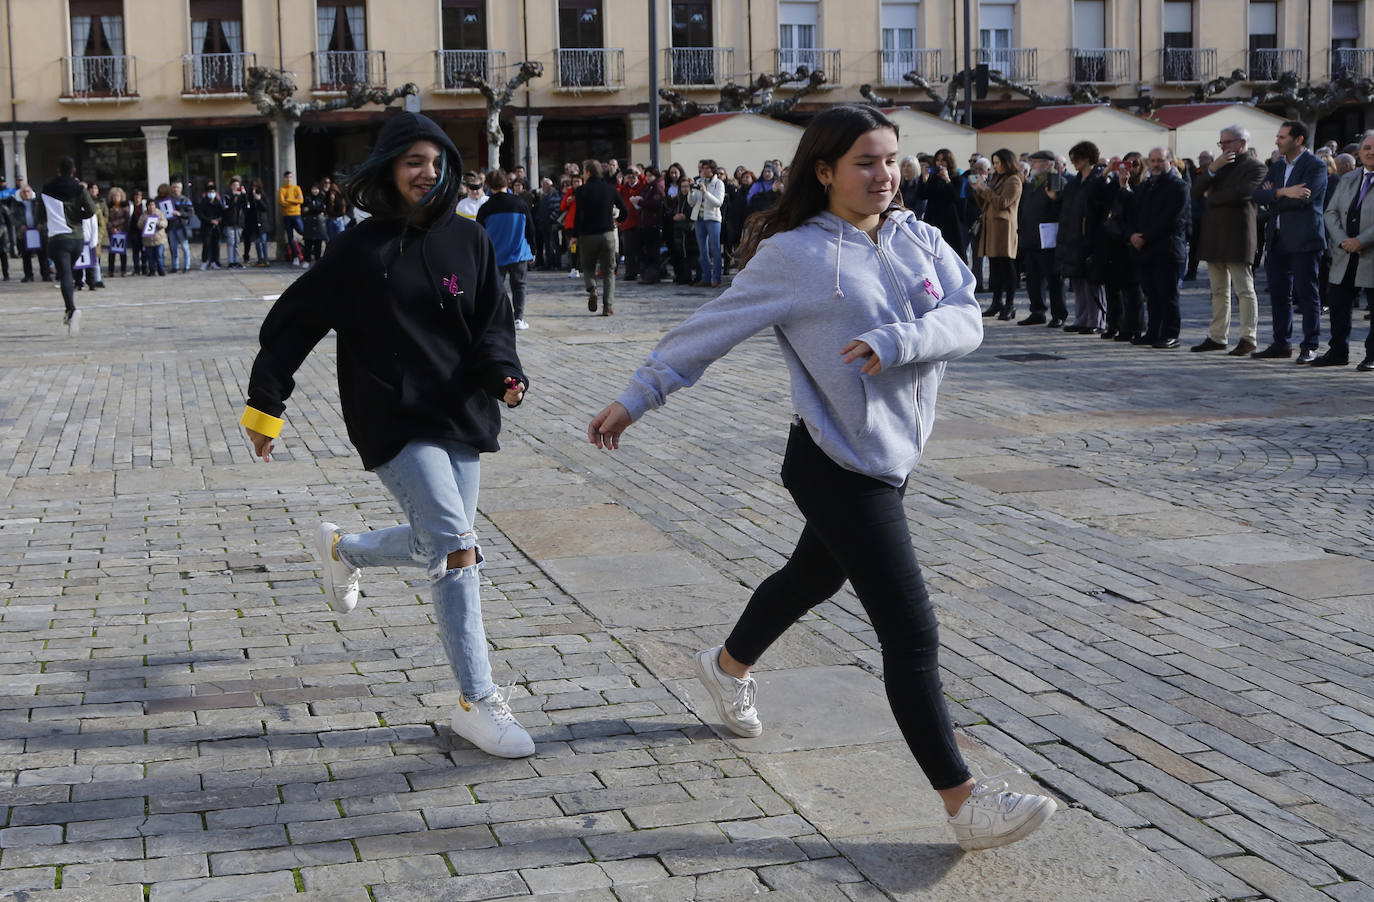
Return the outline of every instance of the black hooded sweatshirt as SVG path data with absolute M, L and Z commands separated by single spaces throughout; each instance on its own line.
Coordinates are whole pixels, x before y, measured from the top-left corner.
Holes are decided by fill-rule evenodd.
M 271 308 L 260 330 L 261 348 L 252 366 L 244 424 L 272 436 L 295 384 L 293 376 L 309 352 L 332 328 L 337 334 L 339 392 L 348 434 L 369 471 L 388 461 L 411 440 L 457 440 L 487 453 L 498 449 L 499 404 L 505 393 L 507 376 L 529 386 L 516 354 L 512 308 L 502 293 L 492 244 L 480 225 L 457 216 L 450 206 L 427 228 L 404 227 L 402 221 L 373 216 L 331 241 L 323 258 L 289 287 Z M 407 145 L 421 139 L 432 140 L 452 154 L 448 165 L 461 173 L 461 158 L 451 140 L 427 117 L 406 112 L 392 116 L 379 137 L 380 146 Z

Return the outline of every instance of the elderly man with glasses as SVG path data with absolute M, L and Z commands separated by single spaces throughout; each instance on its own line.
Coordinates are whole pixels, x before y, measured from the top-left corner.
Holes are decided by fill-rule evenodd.
M 1247 152 L 1250 133 L 1244 126 L 1234 125 L 1221 130 L 1218 144 L 1220 152 L 1207 167 L 1200 169 L 1192 184 L 1192 195 L 1205 201 L 1204 225 L 1198 232 L 1198 258 L 1206 263 L 1211 290 L 1212 316 L 1208 336 L 1190 350 L 1201 352 L 1227 349 L 1229 340 L 1232 289 L 1236 293 L 1240 322 L 1239 341 L 1229 356 L 1244 357 L 1256 350 L 1258 306 L 1252 267 L 1256 252 L 1257 239 L 1255 191 L 1265 178 L 1265 166 Z

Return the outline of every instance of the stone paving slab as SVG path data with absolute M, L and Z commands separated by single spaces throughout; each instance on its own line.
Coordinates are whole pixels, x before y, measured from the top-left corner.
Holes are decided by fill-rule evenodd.
M 535 274 L 521 351 L 537 387 L 506 421 L 502 453 L 483 458 L 484 603 L 494 668 L 540 748 L 528 761 L 491 760 L 454 737 L 444 721 L 457 696 L 439 647 L 420 572 L 368 572 L 364 606 L 346 617 L 324 606 L 308 541 L 321 516 L 357 528 L 398 523 L 396 504 L 356 462 L 337 411 L 331 338 L 304 365 L 274 463 L 253 463 L 235 424 L 264 302 L 294 273 L 227 273 L 127 282 L 82 299 L 91 328 L 76 341 L 59 333 L 51 288 L 6 285 L 0 408 L 0 899 L 240 898 L 733 899 L 761 893 L 784 899 L 1355 899 L 1367 897 L 1374 803 L 1374 647 L 1371 626 L 1367 375 L 1166 353 L 988 322 L 985 348 L 949 369 L 932 444 L 908 491 L 908 517 L 942 623 L 942 677 L 965 752 L 988 774 L 1019 764 L 1016 786 L 1052 792 L 1068 806 L 1032 841 L 997 852 L 960 855 L 885 709 L 876 636 L 848 590 L 804 617 L 767 655 L 758 674 L 770 734 L 753 743 L 719 735 L 691 677 L 691 653 L 719 642 L 753 587 L 789 554 L 801 521 L 776 479 L 789 413 L 781 360 L 769 336 L 756 337 L 633 430 L 617 455 L 591 450 L 581 432 L 659 335 L 709 295 L 692 289 L 624 287 L 615 318 L 591 318 L 569 279 Z M 1185 330 L 1200 334 L 1209 313 L 1205 285 L 1185 291 Z M 608 554 L 595 544 L 620 533 L 625 540 Z M 1031 351 L 1061 361 L 1003 360 Z

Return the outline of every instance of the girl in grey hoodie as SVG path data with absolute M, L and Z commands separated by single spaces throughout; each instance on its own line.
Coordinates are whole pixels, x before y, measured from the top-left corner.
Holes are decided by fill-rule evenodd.
M 933 425 L 937 390 L 947 363 L 974 351 L 982 341 L 981 312 L 973 293 L 974 277 L 936 230 L 893 203 L 899 185 L 897 127 L 873 107 L 841 105 L 817 115 L 801 138 L 780 202 L 747 223 L 740 253 L 747 262 L 729 289 L 664 336 L 621 396 L 590 422 L 587 439 L 601 449 L 616 449 L 622 432 L 647 411 L 663 405 L 670 392 L 694 384 L 711 363 L 763 328 L 773 328 L 789 370 L 795 414 L 781 476 L 807 522 L 788 564 L 760 584 L 725 643 L 696 655 L 696 670 L 726 727 L 742 737 L 761 735 L 751 668 L 792 623 L 850 581 L 881 641 L 886 689 L 897 722 L 918 763 L 944 802 L 959 844 L 967 849 L 989 848 L 1020 840 L 1038 828 L 1056 809 L 1049 797 L 1012 792 L 1002 774 L 975 782 L 958 748 L 938 677 L 938 624 L 914 552 L 901 498 Z

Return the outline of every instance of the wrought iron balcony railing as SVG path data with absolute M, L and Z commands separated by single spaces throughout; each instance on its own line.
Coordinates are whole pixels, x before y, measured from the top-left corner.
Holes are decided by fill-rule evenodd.
M 135 57 L 127 55 L 111 56 L 63 56 L 63 98 L 77 100 L 122 100 L 137 97 Z
M 254 52 L 228 52 L 224 53 L 200 53 L 183 55 L 183 95 L 240 95 L 246 93 L 245 83 L 247 70 L 256 64 Z
M 1011 82 L 1022 84 L 1033 84 L 1038 82 L 1038 51 L 1034 48 L 980 48 L 977 52 L 977 63 L 988 65 L 989 69 Z
M 669 86 L 675 88 L 714 87 L 726 84 L 734 77 L 734 47 L 674 47 L 664 51 L 666 73 Z
M 1161 50 L 1160 80 L 1166 83 L 1186 84 L 1207 82 L 1217 77 L 1217 50 L 1213 48 L 1165 48 Z
M 809 72 L 822 71 L 826 78 L 826 85 L 830 87 L 838 87 L 841 82 L 841 63 L 840 50 L 831 48 L 792 48 L 775 50 L 775 71 L 779 73 L 794 73 L 803 67 Z
M 360 84 L 372 87 L 383 87 L 386 83 L 385 51 L 376 50 L 358 50 L 354 51 L 312 51 L 313 90 L 323 92 L 345 92 L 351 84 Z
M 1354 77 L 1367 77 L 1374 76 L 1374 48 L 1360 47 L 1353 48 L 1334 48 L 1331 52 L 1331 77 L 1337 76 L 1342 72 L 1347 72 Z
M 556 89 L 569 92 L 594 91 L 614 91 L 624 88 L 624 48 L 564 48 L 555 50 L 556 64 Z
M 1282 48 L 1253 49 L 1248 55 L 1248 81 L 1258 83 L 1273 82 L 1286 72 L 1303 72 L 1304 60 L 1304 51 L 1300 49 Z
M 880 84 L 887 87 L 910 86 L 903 76 L 913 72 L 929 81 L 934 82 L 941 78 L 944 74 L 940 49 L 913 48 L 879 50 Z
M 1130 50 L 1121 48 L 1079 48 L 1071 50 L 1071 81 L 1081 84 L 1106 85 L 1121 85 L 1131 80 L 1130 68 L 1131 62 Z
M 466 71 L 490 82 L 499 77 L 505 65 L 506 51 L 474 49 L 435 50 L 436 72 L 436 90 L 448 92 L 471 92 L 477 89 L 465 86 L 457 76 Z

